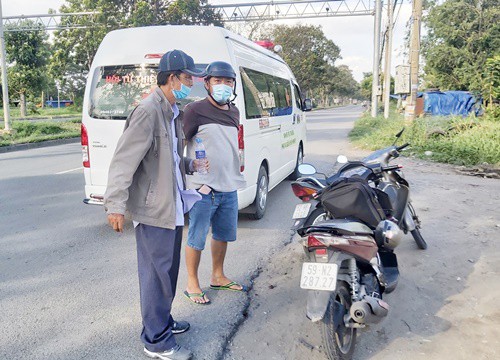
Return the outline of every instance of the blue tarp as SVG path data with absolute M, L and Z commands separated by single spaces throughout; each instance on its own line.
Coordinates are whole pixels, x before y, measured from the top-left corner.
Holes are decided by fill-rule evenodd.
M 425 92 L 422 94 L 424 98 L 424 111 L 426 114 L 437 115 L 459 115 L 466 116 L 473 111 L 478 116 L 479 108 L 475 106 L 477 102 L 476 98 L 470 93 L 466 91 L 447 91 L 443 92 L 437 91 L 432 92 Z
M 48 107 L 52 107 L 56 108 L 60 106 L 61 107 L 69 106 L 73 104 L 73 101 L 71 100 L 59 100 L 59 104 L 57 100 L 47 100 L 44 104 Z

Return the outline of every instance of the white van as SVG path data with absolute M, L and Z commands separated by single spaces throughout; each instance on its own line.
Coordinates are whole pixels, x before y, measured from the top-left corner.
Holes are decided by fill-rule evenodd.
M 262 218 L 266 207 L 267 193 L 284 179 L 297 175 L 296 166 L 302 162 L 305 146 L 306 124 L 304 111 L 310 110 L 309 102 L 303 101 L 299 87 L 290 69 L 278 55 L 246 39 L 223 28 L 211 26 L 152 26 L 118 30 L 108 33 L 100 44 L 89 73 L 83 102 L 82 135 L 83 160 L 86 198 L 84 202 L 88 204 L 102 204 L 108 177 L 108 168 L 118 140 L 122 133 L 126 118 L 138 103 L 156 87 L 156 74 L 159 60 L 164 53 L 173 49 L 181 49 L 192 57 L 200 70 L 213 61 L 225 61 L 232 65 L 237 74 L 235 103 L 240 110 L 239 142 L 241 169 L 248 186 L 238 191 L 240 211 L 251 213 L 256 218 Z M 207 94 L 202 78 L 196 78 L 190 97 L 180 102 L 181 108 L 189 102 L 205 98 Z M 208 158 L 216 154 L 207 154 Z

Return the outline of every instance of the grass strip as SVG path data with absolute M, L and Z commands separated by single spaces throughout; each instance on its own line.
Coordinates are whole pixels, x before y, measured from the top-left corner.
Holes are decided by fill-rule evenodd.
M 373 119 L 367 112 L 356 122 L 354 128 L 349 135 L 354 144 L 365 149 L 374 150 L 389 146 L 393 143 L 395 134 L 405 126 L 405 130 L 398 144 L 409 142 L 411 146 L 407 152 L 417 157 L 434 161 L 466 166 L 479 165 L 492 165 L 500 168 L 500 119 L 491 116 L 477 117 L 472 116 L 463 118 L 458 116 L 442 117 L 422 117 L 410 122 L 405 121 L 403 115 L 391 112 L 390 118 L 386 119 L 381 115 Z
M 5 146 L 24 143 L 31 143 L 43 141 L 77 137 L 80 136 L 80 121 L 54 122 L 46 122 L 14 121 L 12 125 L 13 131 L 9 134 L 0 132 L 0 146 Z
M 28 109 L 26 118 L 37 118 L 52 117 L 73 116 L 77 117 L 82 115 L 81 107 L 71 106 L 56 108 L 49 107 L 32 109 Z M 12 119 L 18 119 L 22 120 L 20 113 L 20 107 L 10 107 L 9 113 Z M 3 118 L 3 110 L 4 109 L 0 108 L 0 118 L 4 119 Z

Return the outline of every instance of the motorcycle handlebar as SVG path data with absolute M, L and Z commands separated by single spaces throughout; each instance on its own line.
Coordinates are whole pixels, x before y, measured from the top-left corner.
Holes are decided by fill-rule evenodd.
M 392 171 L 400 169 L 400 166 L 398 165 L 390 165 L 392 166 L 381 167 L 381 170 L 384 171 Z
M 410 145 L 409 143 L 406 143 L 396 148 L 397 151 L 399 152 Z

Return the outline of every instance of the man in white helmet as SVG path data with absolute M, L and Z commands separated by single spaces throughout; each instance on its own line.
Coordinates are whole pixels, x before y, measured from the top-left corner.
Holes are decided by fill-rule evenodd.
M 197 189 L 203 198 L 195 204 L 189 213 L 189 226 L 186 250 L 186 262 L 188 274 L 188 282 L 184 294 L 191 301 L 197 304 L 208 304 L 210 300 L 200 286 L 198 275 L 198 268 L 210 226 L 212 230 L 211 248 L 212 258 L 212 273 L 210 283 L 210 289 L 218 290 L 247 291 L 246 287 L 226 277 L 223 266 L 228 242 L 236 241 L 237 231 L 238 209 L 237 190 L 245 186 L 245 181 L 240 171 L 240 166 L 238 145 L 239 109 L 230 101 L 234 94 L 236 75 L 231 65 L 225 62 L 217 61 L 208 65 L 206 69 L 205 85 L 208 95 L 205 99 L 189 104 L 185 107 L 183 125 L 187 143 L 187 155 L 194 158 L 196 145 L 201 142 L 204 146 L 210 163 L 210 168 L 207 174 L 197 173 L 187 176 L 188 188 Z

